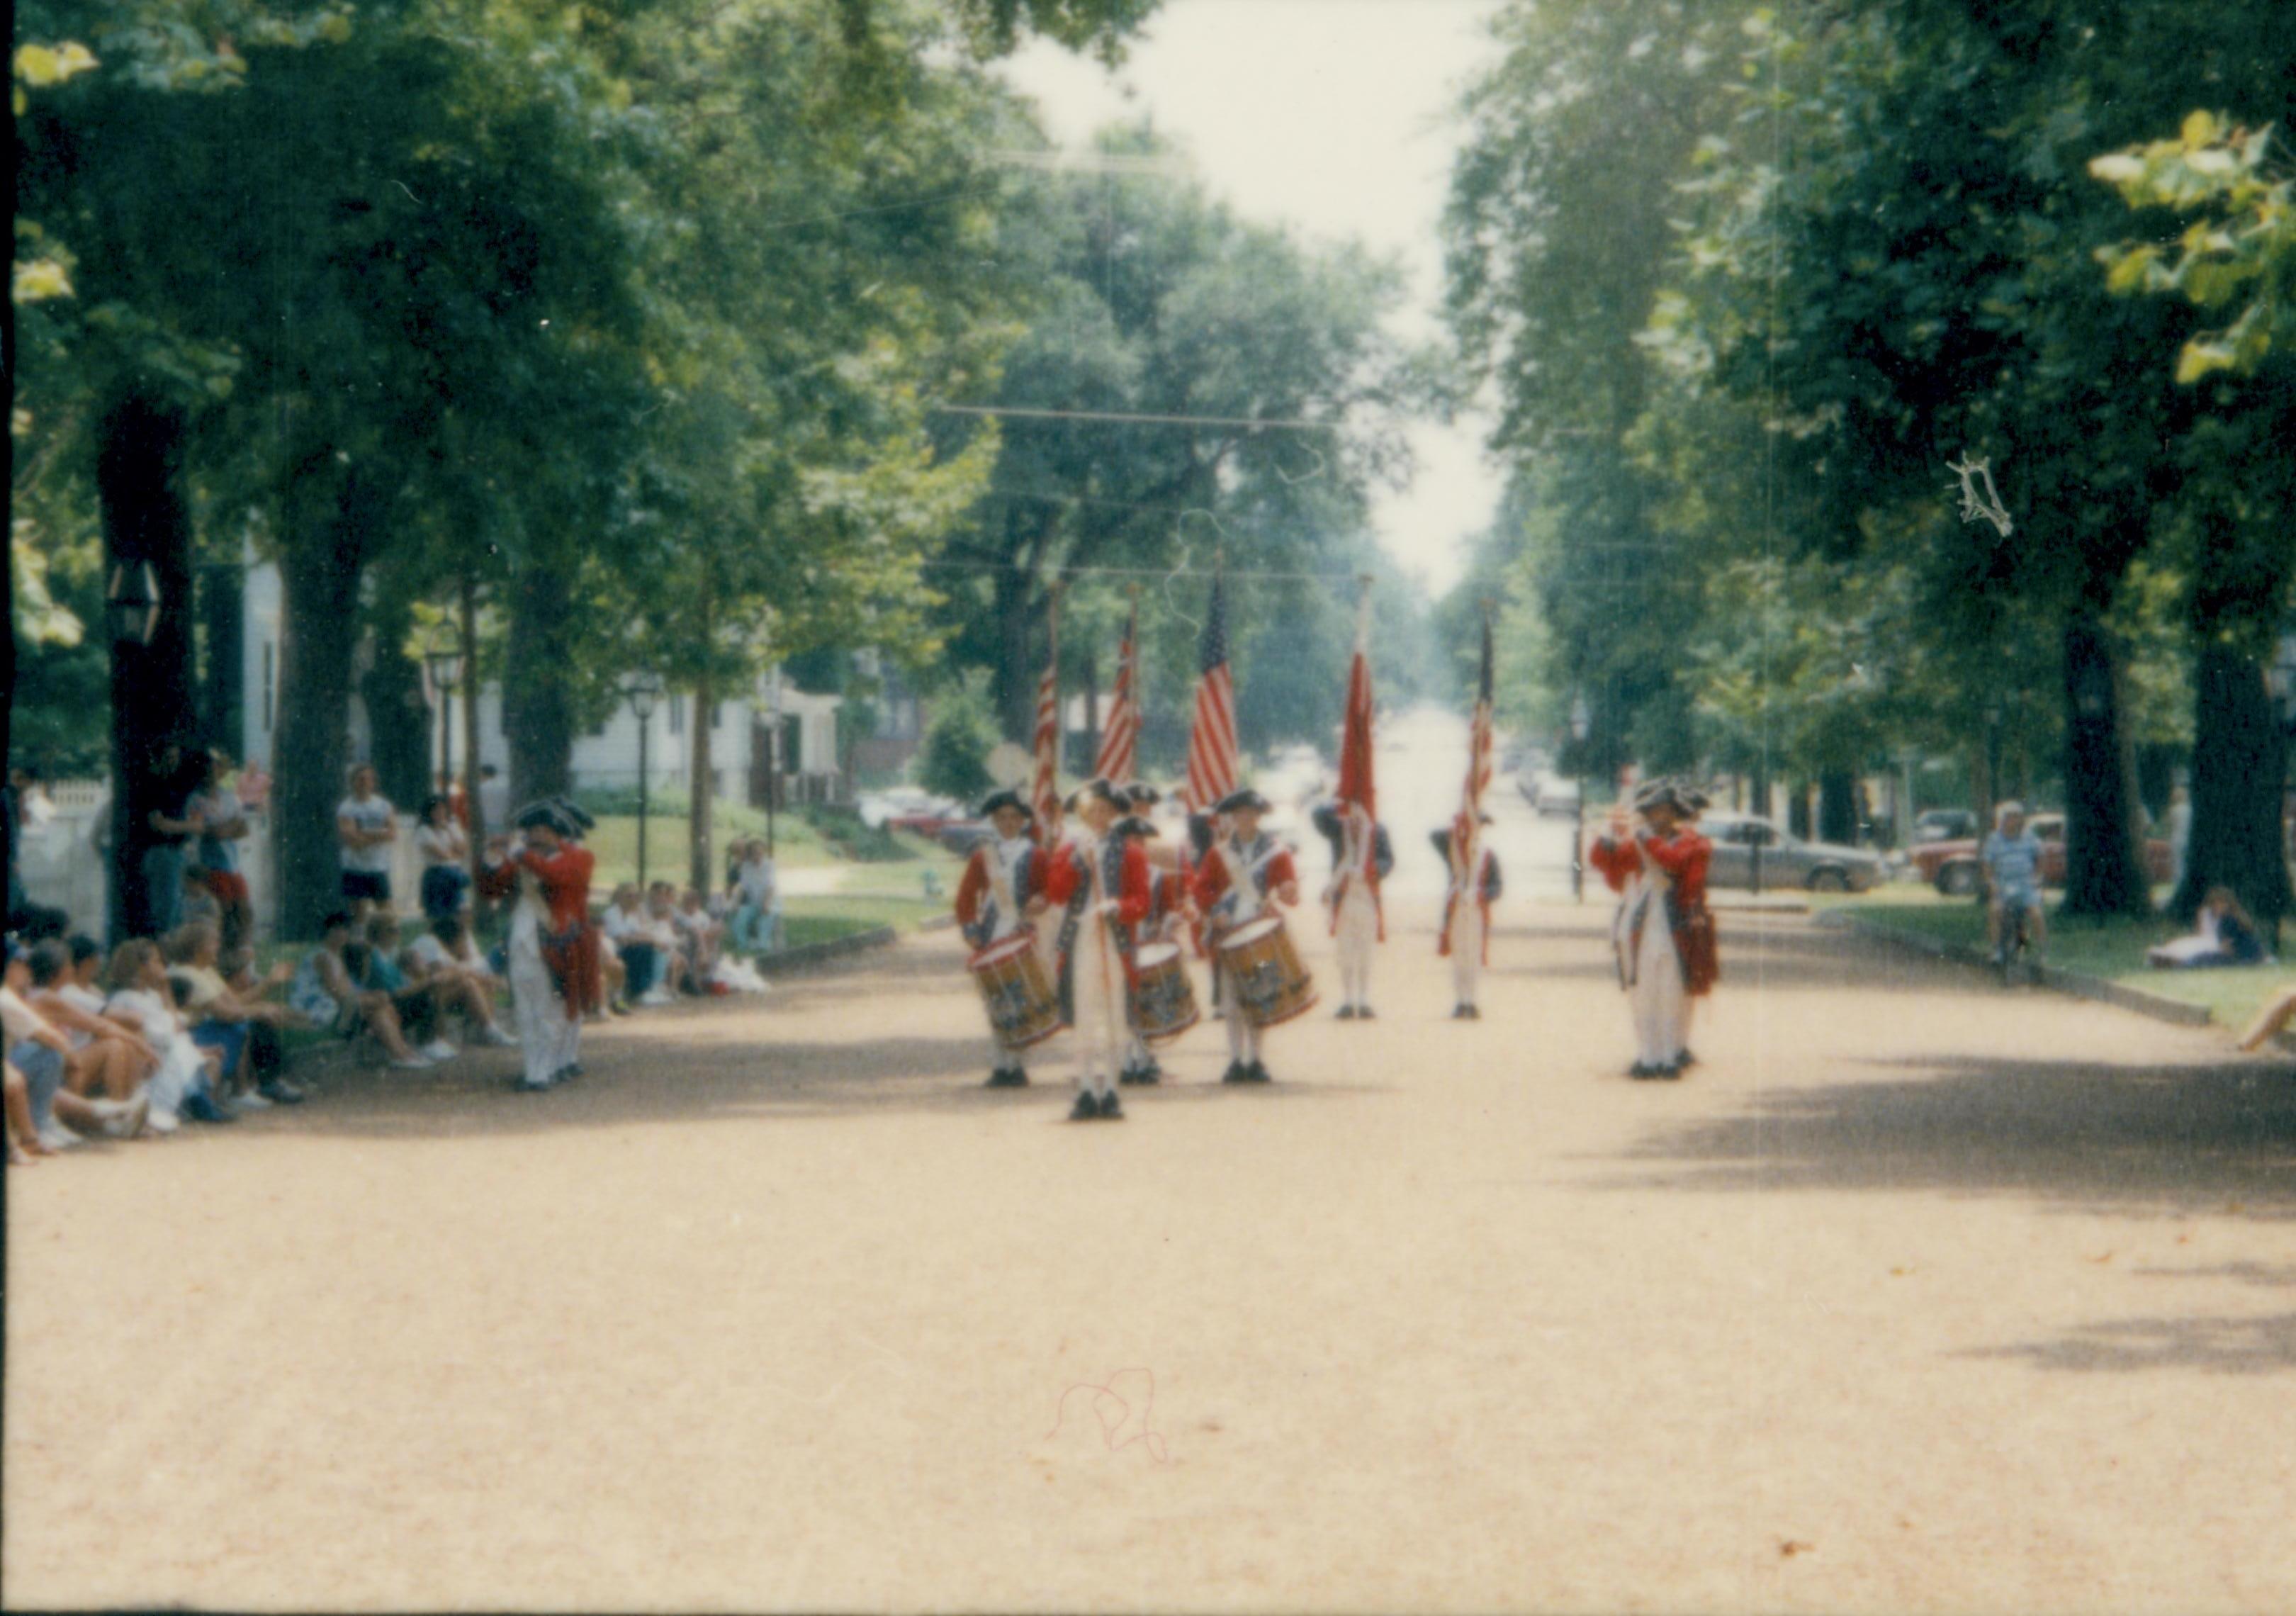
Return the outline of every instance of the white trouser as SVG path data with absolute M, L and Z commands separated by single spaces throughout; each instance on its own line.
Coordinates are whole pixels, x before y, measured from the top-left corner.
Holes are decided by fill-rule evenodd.
M 1474 1005 L 1482 957 L 1484 919 L 1480 906 L 1468 900 L 1455 905 L 1449 937 L 1456 1005 Z
M 1670 932 L 1663 923 L 1664 905 L 1653 898 L 1651 915 L 1644 928 L 1636 957 L 1636 984 L 1631 994 L 1639 1062 L 1647 1065 L 1669 1064 L 1684 1047 L 1686 999 L 1680 963 Z
M 1103 921 L 1088 914 L 1078 928 L 1071 987 L 1078 1082 L 1080 1089 L 1099 1098 L 1110 1094 L 1128 1038 L 1123 960 Z
M 578 1053 L 579 1021 L 570 1015 L 541 954 L 538 932 L 528 915 L 514 916 L 508 947 L 508 972 L 527 1084 L 547 1084 L 561 1070 L 576 1061 Z
M 1228 1013 L 1224 1020 L 1232 1062 L 1248 1066 L 1259 1061 L 1260 1030 L 1250 1021 L 1242 1007 L 1236 980 L 1232 971 L 1224 964 L 1219 968 L 1223 977 L 1223 992 Z
M 1368 1008 L 1368 988 L 1377 935 L 1377 913 L 1372 894 L 1362 880 L 1351 880 L 1341 898 L 1336 923 L 1336 940 L 1343 1005 Z

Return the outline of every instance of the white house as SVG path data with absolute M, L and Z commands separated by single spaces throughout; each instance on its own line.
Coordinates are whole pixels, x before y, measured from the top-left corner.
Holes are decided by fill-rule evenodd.
M 837 697 L 800 692 L 775 671 L 760 677 L 752 690 L 717 701 L 709 716 L 714 795 L 752 804 L 764 802 L 772 761 L 775 714 L 780 713 L 782 802 L 835 800 L 843 790 L 838 759 Z M 265 562 L 249 569 L 242 619 L 242 752 L 275 773 L 281 637 L 281 581 L 275 566 Z M 570 762 L 576 790 L 636 786 L 640 768 L 640 724 L 625 701 L 597 729 L 577 738 Z M 694 715 L 691 695 L 673 693 L 660 701 L 644 727 L 644 766 L 652 788 L 685 788 Z M 480 760 L 507 773 L 510 755 L 503 729 L 501 687 L 490 682 L 479 693 Z M 354 693 L 348 719 L 353 759 L 370 755 L 370 732 L 363 701 Z M 458 773 L 464 755 L 463 705 L 458 693 L 450 704 L 450 752 Z M 434 719 L 430 742 L 434 756 L 439 743 Z

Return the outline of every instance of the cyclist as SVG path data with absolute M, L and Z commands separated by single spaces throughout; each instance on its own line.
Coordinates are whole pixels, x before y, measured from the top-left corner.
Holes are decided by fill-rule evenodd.
M 1996 810 L 1996 829 L 1986 838 L 1980 856 L 1988 881 L 1988 941 L 1996 965 L 2005 964 L 2011 931 L 2004 923 L 2020 910 L 2029 917 L 2028 935 L 2035 957 L 2038 959 L 2046 940 L 2039 879 L 2041 843 L 2026 826 L 2022 805 L 2013 800 L 2001 803 Z

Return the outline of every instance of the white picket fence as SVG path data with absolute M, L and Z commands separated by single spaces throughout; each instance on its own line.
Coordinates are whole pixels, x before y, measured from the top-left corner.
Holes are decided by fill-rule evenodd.
M 95 841 L 109 837 L 110 792 L 102 781 L 70 781 L 50 783 L 48 794 L 56 812 L 43 824 L 25 825 L 20 853 L 20 872 L 31 901 L 62 910 L 70 916 L 73 929 L 102 938 L 107 910 L 108 860 Z M 258 939 L 267 939 L 275 928 L 273 830 L 266 815 L 250 815 L 250 835 L 238 843 L 242 871 L 250 883 Z M 409 915 L 419 912 L 419 863 L 413 846 L 411 816 L 399 815 L 400 835 L 393 849 L 392 890 L 398 908 Z

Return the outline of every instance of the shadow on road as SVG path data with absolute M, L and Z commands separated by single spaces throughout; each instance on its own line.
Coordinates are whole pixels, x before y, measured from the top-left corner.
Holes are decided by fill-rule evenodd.
M 2127 1372 L 2167 1368 L 2226 1374 L 2260 1374 L 2296 1370 L 2296 1313 L 2250 1317 L 2161 1317 L 2120 1320 L 2091 1325 L 2059 1341 L 1968 1352 L 1967 1357 L 2027 1360 L 2038 1367 L 2054 1370 Z
M 1748 1113 L 1687 1124 L 1651 1136 L 1631 1153 L 1636 1161 L 1673 1164 L 1634 1181 L 1694 1190 L 1915 1190 L 2024 1194 L 2084 1209 L 2296 1218 L 2296 1081 L 2269 1068 L 2240 1062 L 2162 1070 L 2088 1062 L 1945 1055 L 1869 1062 L 1863 1065 L 1919 1074 L 1903 1080 L 1862 1081 L 1762 1095 Z

